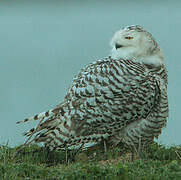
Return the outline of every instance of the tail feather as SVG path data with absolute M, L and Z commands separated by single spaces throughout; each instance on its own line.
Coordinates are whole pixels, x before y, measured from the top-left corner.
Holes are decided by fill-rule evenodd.
M 54 110 L 55 112 L 55 109 L 50 109 L 52 110 L 49 110 L 45 112 L 40 113 L 36 115 L 25 119 L 21 121 L 16 122 L 17 124 L 26 122 L 31 121 L 39 120 L 40 119 L 51 116 L 51 115 L 55 114 Z
M 57 126 L 55 125 L 57 125 L 59 124 L 55 122 L 57 121 L 53 122 L 51 121 L 53 120 L 49 120 L 47 121 L 46 121 L 42 123 L 38 126 L 35 128 L 33 128 L 29 130 L 28 131 L 23 133 L 24 136 L 28 137 L 35 133 L 36 133 L 44 129 L 48 130 L 53 129 Z M 53 124 L 50 124 L 51 123 Z
M 28 136 L 32 136 L 31 135 L 35 130 L 35 128 L 33 128 L 28 131 L 23 133 L 23 136 L 30 137 Z

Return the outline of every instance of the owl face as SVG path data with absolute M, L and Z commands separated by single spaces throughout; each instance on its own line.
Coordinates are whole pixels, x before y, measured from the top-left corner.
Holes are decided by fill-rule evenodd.
M 128 27 L 120 30 L 115 33 L 111 41 L 111 45 L 112 49 L 111 56 L 115 59 L 124 59 L 133 60 L 138 62 L 143 61 L 149 64 L 152 63 L 150 60 L 154 59 L 150 57 L 154 57 L 159 56 L 163 59 L 162 54 L 158 45 L 154 39 L 153 39 L 152 35 L 139 26 L 130 26 Z
M 126 30 L 122 29 L 124 30 L 117 31 L 114 36 L 112 40 L 112 46 L 114 46 L 114 47 L 117 51 L 122 50 L 126 50 L 128 48 L 132 48 L 140 46 L 141 43 L 143 38 L 142 34 L 140 32 L 136 32 L 132 30 L 130 31 Z

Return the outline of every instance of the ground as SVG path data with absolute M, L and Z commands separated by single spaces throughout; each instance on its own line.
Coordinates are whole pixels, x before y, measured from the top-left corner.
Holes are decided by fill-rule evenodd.
M 29 180 L 31 179 L 36 180 L 40 179 L 47 180 L 78 180 L 85 179 L 93 180 L 91 179 L 118 180 L 162 180 L 168 179 L 181 180 L 181 146 L 174 146 L 167 148 L 165 146 L 154 143 L 143 152 L 142 153 L 142 160 L 136 155 L 134 159 L 131 159 L 131 152 L 121 151 L 120 147 L 109 148 L 105 154 L 104 148 L 100 146 L 96 148 L 89 149 L 85 151 L 76 153 L 76 156 L 74 151 L 68 152 L 66 157 L 66 152 L 60 151 L 48 152 L 45 148 L 41 148 L 36 145 L 32 145 L 24 148 L 18 153 L 15 152 L 22 147 L 9 148 L 8 145 L 4 145 L 0 146 L 0 179 L 5 180 L 17 180 L 22 179 Z

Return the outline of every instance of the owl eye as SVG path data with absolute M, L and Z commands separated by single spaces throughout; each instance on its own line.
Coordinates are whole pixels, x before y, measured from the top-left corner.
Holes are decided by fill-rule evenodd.
M 129 40 L 134 38 L 130 36 L 126 36 L 125 39 L 129 39 Z

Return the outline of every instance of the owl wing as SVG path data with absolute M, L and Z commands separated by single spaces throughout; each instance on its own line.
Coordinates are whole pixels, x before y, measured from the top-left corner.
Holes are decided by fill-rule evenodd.
M 127 60 L 115 60 L 108 58 L 96 62 L 89 65 L 80 71 L 80 73 L 75 77 L 71 86 L 65 98 L 68 102 L 68 108 L 63 111 L 73 115 L 71 118 L 74 125 L 73 128 L 77 135 L 88 135 L 96 133 L 107 133 L 112 134 L 124 127 L 128 124 L 140 118 L 145 118 L 151 111 L 155 104 L 155 98 L 158 98 L 157 93 L 159 90 L 155 78 L 151 76 L 143 64 L 137 63 Z

